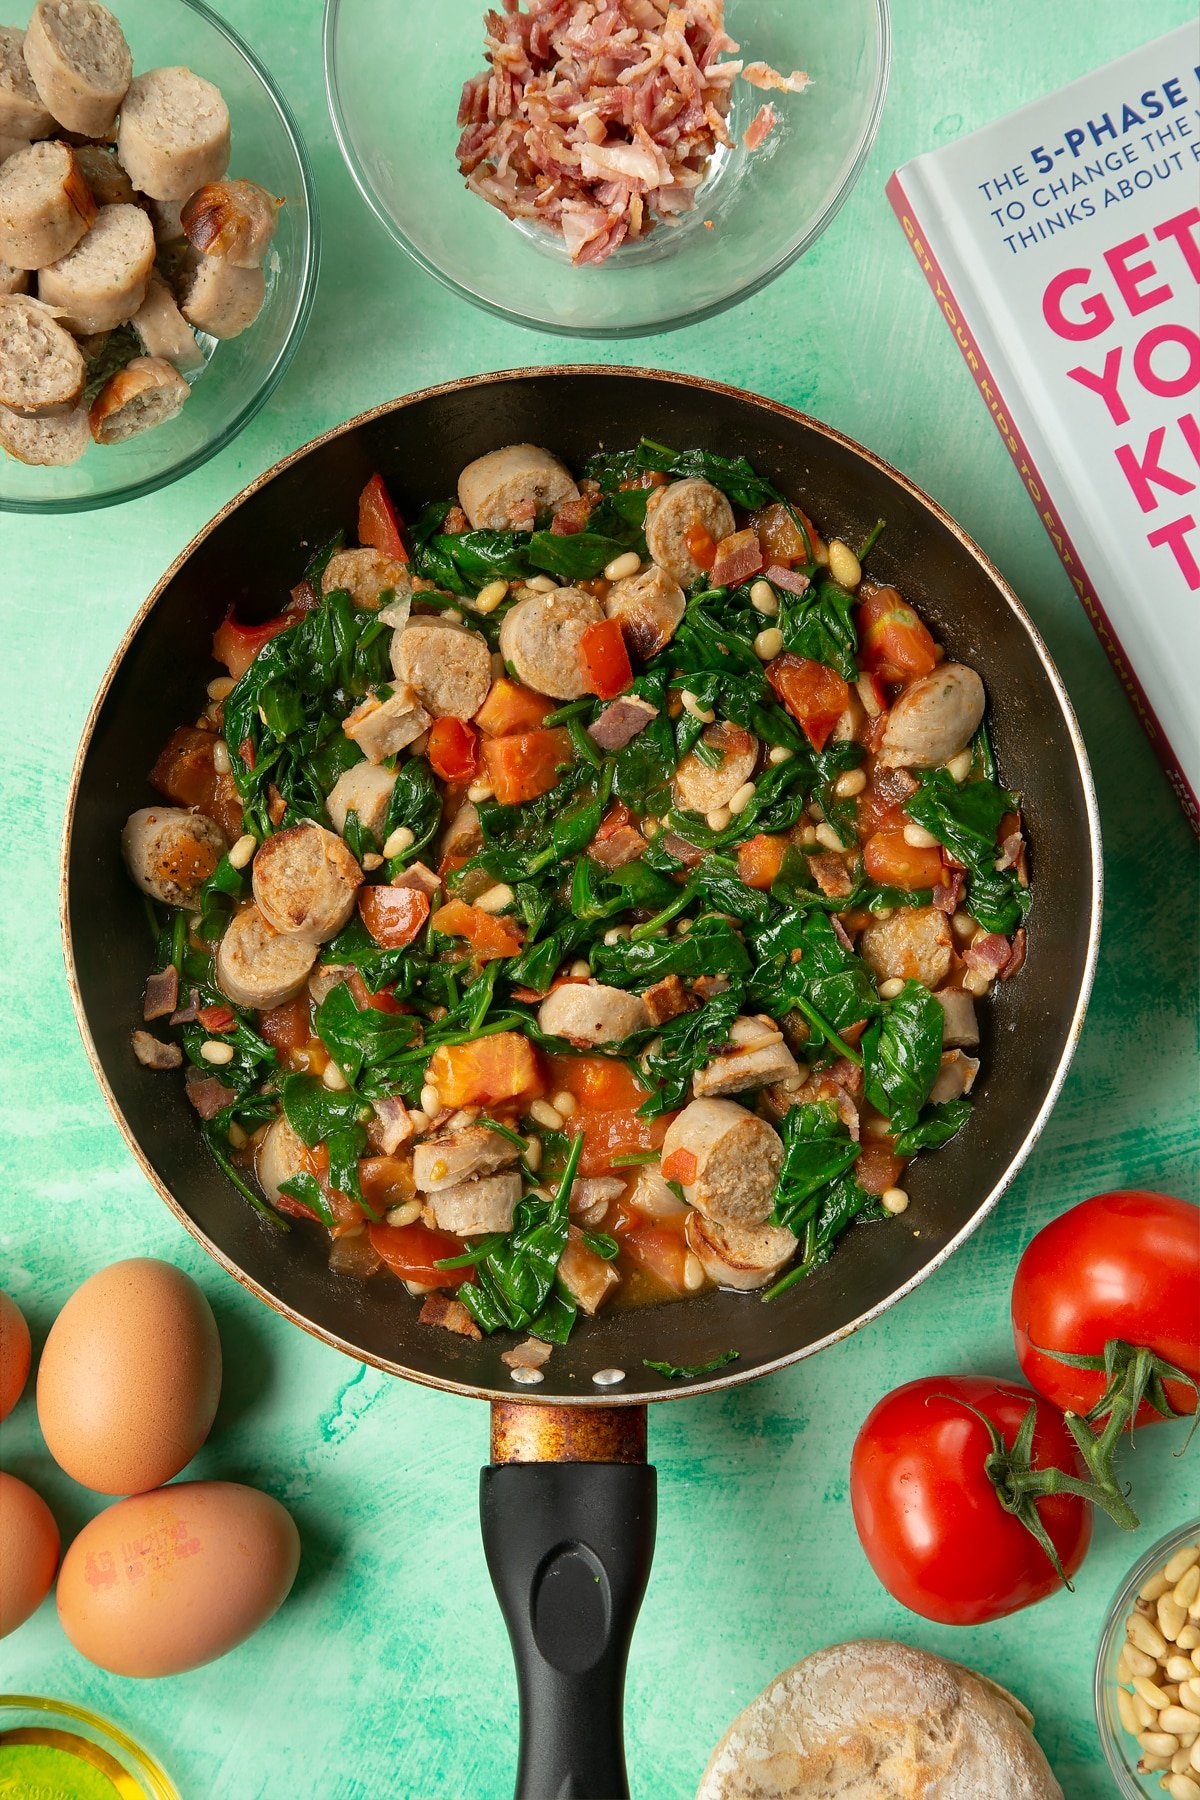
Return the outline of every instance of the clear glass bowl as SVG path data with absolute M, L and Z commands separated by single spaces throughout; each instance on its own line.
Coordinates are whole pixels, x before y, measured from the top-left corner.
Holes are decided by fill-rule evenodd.
M 863 167 L 882 114 L 891 54 L 887 0 L 727 0 L 726 25 L 747 60 L 764 60 L 784 72 L 806 69 L 813 85 L 801 95 L 766 95 L 736 80 L 732 128 L 738 149 L 716 157 L 698 206 L 678 227 L 657 226 L 641 243 L 623 248 L 602 267 L 572 267 L 561 240 L 536 226 L 516 225 L 465 187 L 456 162 L 457 112 L 463 82 L 483 68 L 484 0 L 325 0 L 325 69 L 329 107 L 342 151 L 363 196 L 397 242 L 419 265 L 462 296 L 512 321 L 569 335 L 625 338 L 682 326 L 719 312 L 766 285 L 811 246 L 835 216 Z M 757 108 L 770 97 L 781 119 L 761 150 L 750 155 L 740 141 Z
M 200 0 L 110 0 L 130 44 L 136 73 L 158 66 L 184 64 L 219 86 L 229 107 L 232 131 L 231 174 L 251 177 L 284 201 L 267 267 L 267 297 L 257 321 L 238 338 L 224 342 L 202 341 L 206 363 L 191 379 L 192 394 L 176 419 L 118 445 L 89 447 L 81 461 L 63 468 L 28 467 L 0 453 L 0 511 L 51 512 L 81 510 L 120 502 L 154 490 L 190 472 L 229 443 L 261 409 L 283 375 L 302 336 L 312 306 L 318 265 L 319 223 L 314 177 L 301 136 L 284 97 L 249 47 Z
M 119 1727 L 87 1709 L 68 1702 L 26 1695 L 0 1695 L 0 1793 L 17 1797 L 78 1796 L 82 1800 L 180 1800 L 177 1788 L 156 1760 Z
M 1137 1765 L 1140 1753 L 1136 1740 L 1124 1729 L 1117 1712 L 1117 1663 L 1125 1638 L 1125 1623 L 1132 1611 L 1140 1588 L 1153 1573 L 1162 1568 L 1183 1545 L 1200 1540 L 1200 1519 L 1194 1519 L 1159 1540 L 1130 1571 L 1113 1600 L 1103 1624 L 1097 1658 L 1094 1683 L 1095 1714 L 1103 1752 L 1118 1792 L 1126 1800 L 1143 1800 L 1150 1795 L 1162 1796 L 1159 1773 L 1138 1773 Z

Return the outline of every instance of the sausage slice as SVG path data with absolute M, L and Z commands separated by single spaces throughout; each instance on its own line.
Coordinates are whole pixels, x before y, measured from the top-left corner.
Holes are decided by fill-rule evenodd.
M 533 593 L 517 603 L 504 618 L 499 634 L 500 652 L 522 683 L 540 693 L 561 700 L 579 699 L 587 692 L 587 680 L 580 662 L 580 644 L 585 629 L 605 618 L 603 607 L 593 596 L 578 588 L 567 586 L 547 593 Z
M 665 569 L 653 564 L 640 573 L 613 583 L 604 599 L 604 610 L 608 618 L 618 620 L 630 650 L 644 660 L 648 660 L 664 648 L 673 637 L 686 609 L 684 592 L 677 581 Z
M 517 1148 L 498 1133 L 481 1126 L 467 1126 L 462 1129 L 426 1139 L 413 1149 L 413 1170 L 417 1191 L 430 1195 L 455 1187 L 473 1178 L 491 1174 L 517 1161 Z
M 391 663 L 397 678 L 408 686 L 431 716 L 470 719 L 483 705 L 491 685 L 491 653 L 482 635 L 434 617 L 411 618 L 403 629 L 392 634 Z
M 90 410 L 89 420 L 93 439 L 101 445 L 122 442 L 139 433 L 166 422 L 177 415 L 190 393 L 190 387 L 173 365 L 162 358 L 137 357 L 108 379 L 97 395 Z
M 653 491 L 648 505 L 645 526 L 646 541 L 653 561 L 685 588 L 704 572 L 687 545 L 687 532 L 695 525 L 704 526 L 716 545 L 734 532 L 735 524 L 733 510 L 726 496 L 712 484 L 700 478 L 685 478 Z
M 403 685 L 382 702 L 375 694 L 368 695 L 343 722 L 342 728 L 346 736 L 358 744 L 371 764 L 381 764 L 420 737 L 432 724 L 431 716 L 417 701 L 411 688 Z
M 228 165 L 230 142 L 230 117 L 224 99 L 214 85 L 183 66 L 151 70 L 130 82 L 121 111 L 117 142 L 119 159 L 138 190 L 160 201 L 184 201 L 206 183 L 221 179 Z
M 307 823 L 272 834 L 258 849 L 251 869 L 254 900 L 267 923 L 280 933 L 320 942 L 332 938 L 349 922 L 364 875 L 358 863 L 341 838 L 316 823 Z
M 349 811 L 354 811 L 362 827 L 380 841 L 396 778 L 396 772 L 362 761 L 342 774 L 326 798 L 326 807 L 333 825 L 339 834 L 344 834 Z
M 110 331 L 133 318 L 146 297 L 155 251 L 153 228 L 145 213 L 136 205 L 120 204 L 101 207 L 90 232 L 70 252 L 54 263 L 42 268 L 39 277 L 39 298 L 58 309 L 67 328 L 82 333 Z
M 393 593 L 400 599 L 411 595 L 411 582 L 405 565 L 377 550 L 368 548 L 355 548 L 337 552 L 330 559 L 322 575 L 322 590 L 325 594 L 341 589 L 350 593 L 357 606 L 373 610 L 378 609 L 382 594 Z
M 127 174 L 121 167 L 112 148 L 104 144 L 85 143 L 77 146 L 75 151 L 78 164 L 98 206 L 136 203 L 136 192 Z
M 58 323 L 49 309 L 36 300 L 16 295 L 0 299 L 0 403 L 17 412 L 35 416 L 69 412 L 76 408 L 82 396 L 86 373 L 83 355 L 71 335 Z
M 943 1043 L 945 1048 L 956 1047 L 973 1048 L 979 1044 L 980 1036 L 974 999 L 972 995 L 963 990 L 948 988 L 937 992 L 935 996 L 944 1012 Z
M 234 916 L 220 942 L 215 959 L 215 979 L 218 987 L 234 1005 L 265 1010 L 285 1004 L 297 996 L 303 989 L 318 953 L 318 944 L 306 939 L 278 934 L 255 906 L 248 906 Z
M 457 495 L 472 528 L 498 530 L 532 527 L 538 514 L 580 498 L 577 486 L 565 466 L 544 449 L 528 444 L 515 444 L 489 453 L 466 466 L 459 477 Z
M 674 791 L 677 805 L 683 809 L 706 814 L 726 805 L 753 774 L 759 751 L 758 740 L 741 726 L 725 721 L 719 721 L 702 731 L 701 743 L 722 758 L 718 767 L 710 767 L 693 749 L 680 763 L 674 779 Z
M 201 887 L 213 873 L 227 846 L 221 829 L 206 816 L 179 808 L 151 807 L 133 812 L 122 831 L 121 848 L 131 877 L 144 894 L 169 906 L 184 907 L 193 904 Z
M 775 1186 L 783 1161 L 783 1143 L 774 1129 L 762 1118 L 728 1099 L 698 1099 L 690 1103 L 669 1126 L 663 1141 L 662 1168 L 669 1179 L 680 1179 L 686 1201 L 718 1224 L 746 1227 L 763 1225 L 772 1210 Z
M 0 259 L 0 297 L 25 294 L 28 290 L 30 278 L 29 271 L 16 268 Z
M 873 919 L 862 932 L 857 949 L 880 982 L 891 979 L 917 980 L 931 990 L 939 986 L 949 973 L 953 943 L 948 919 L 938 908 L 899 908 L 890 919 Z
M 25 33 L 16 27 L 0 26 L 0 136 L 6 139 L 30 141 L 42 137 L 55 129 L 55 119 L 39 96 L 24 53 Z
M 685 1237 L 689 1247 L 700 1261 L 707 1276 L 721 1287 L 746 1291 L 763 1287 L 784 1268 L 795 1252 L 798 1240 L 794 1234 L 784 1228 L 766 1224 L 748 1228 L 718 1224 L 694 1210 L 685 1222 Z
M 269 1126 L 255 1151 L 254 1168 L 256 1177 L 266 1199 L 275 1206 L 280 1202 L 282 1186 L 302 1173 L 315 1174 L 313 1156 L 284 1115 L 280 1115 Z
M 587 1245 L 579 1228 L 573 1225 L 568 1229 L 568 1240 L 557 1267 L 557 1278 L 584 1313 L 592 1317 L 619 1282 L 619 1277 L 615 1268 Z
M 0 448 L 19 461 L 36 466 L 64 466 L 74 463 L 82 457 L 91 442 L 87 409 L 80 407 L 69 413 L 50 416 L 31 417 L 17 413 L 0 404 Z
M 132 79 L 132 56 L 117 19 L 95 0 L 37 0 L 24 43 L 25 59 L 41 99 L 64 128 L 92 138 L 108 135 Z
M 512 1171 L 470 1180 L 440 1189 L 428 1197 L 427 1206 L 438 1228 L 463 1236 L 480 1235 L 493 1232 L 507 1232 L 511 1229 L 514 1208 L 521 1195 L 523 1183 L 518 1172 Z
M 204 359 L 194 334 L 178 307 L 171 289 L 156 269 L 152 270 L 146 297 L 130 321 L 148 356 L 163 358 L 183 373 L 202 367 Z
M 35 143 L 9 157 L 0 168 L 0 257 L 16 268 L 41 269 L 68 254 L 90 228 L 97 214 L 96 203 L 71 147 L 54 140 Z
M 227 340 L 237 337 L 255 321 L 265 300 L 265 278 L 261 268 L 242 269 L 213 256 L 199 259 L 182 296 L 182 310 L 185 317 L 196 328 L 219 340 Z
M 548 1035 L 562 1037 L 577 1045 L 588 1046 L 618 1042 L 650 1025 L 649 1015 L 640 996 L 598 982 L 569 982 L 555 989 L 539 1006 L 538 1027 Z
M 722 1053 L 693 1076 L 693 1090 L 697 1098 L 725 1095 L 792 1079 L 798 1075 L 798 1066 L 777 1025 L 768 1018 L 742 1016 L 734 1021 Z
M 220 257 L 233 266 L 253 269 L 261 264 L 275 234 L 279 202 L 257 183 L 242 179 L 226 180 L 206 184 L 188 198 L 181 211 L 180 220 L 183 232 L 194 249 L 203 255 Z
M 976 672 L 963 664 L 949 663 L 910 684 L 897 699 L 888 717 L 877 759 L 882 767 L 930 768 L 944 763 L 967 747 L 983 718 L 986 704 L 984 685 Z

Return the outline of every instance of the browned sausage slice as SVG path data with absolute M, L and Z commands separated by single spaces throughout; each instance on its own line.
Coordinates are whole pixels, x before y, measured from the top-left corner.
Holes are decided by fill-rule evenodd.
M 71 147 L 54 140 L 30 144 L 0 165 L 0 257 L 15 268 L 40 269 L 62 258 L 82 239 L 97 215 L 96 203 Z
M 783 1160 L 783 1144 L 777 1132 L 762 1118 L 729 1099 L 698 1099 L 690 1103 L 668 1127 L 663 1143 L 662 1166 L 668 1172 L 677 1167 L 686 1201 L 719 1224 L 743 1227 L 763 1225 L 773 1208 L 775 1186 Z
M 345 925 L 352 914 L 363 877 L 360 866 L 340 837 L 313 822 L 272 834 L 258 849 L 252 865 L 253 896 L 265 920 L 278 932 L 318 942 L 334 937 Z
M 216 86 L 183 66 L 154 69 L 132 80 L 122 106 L 117 140 L 119 158 L 138 190 L 157 200 L 184 201 L 206 183 L 223 177 L 228 164 L 230 141 L 229 112 Z
M 726 496 L 712 484 L 700 478 L 685 478 L 652 492 L 647 509 L 645 529 L 647 544 L 653 561 L 685 588 L 704 573 L 687 546 L 687 532 L 695 525 L 705 527 L 716 545 L 733 533 L 736 526 L 733 511 Z
M 106 382 L 97 395 L 90 410 L 90 426 L 93 438 L 101 445 L 122 442 L 139 433 L 166 422 L 177 415 L 191 392 L 187 383 L 172 364 L 161 358 L 142 357 L 133 359 Z
M 118 21 L 96 0 L 37 0 L 25 38 L 24 55 L 40 99 L 66 130 L 97 139 L 108 135 L 132 78 L 132 56 Z
M 528 444 L 516 444 L 488 453 L 466 466 L 459 477 L 458 490 L 460 503 L 472 528 L 502 530 L 532 526 L 536 515 L 579 498 L 579 491 L 567 468 L 545 449 Z

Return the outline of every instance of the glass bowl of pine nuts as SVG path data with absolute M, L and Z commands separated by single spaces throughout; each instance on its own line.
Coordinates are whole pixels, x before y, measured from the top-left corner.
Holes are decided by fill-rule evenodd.
M 1103 1625 L 1096 1665 L 1094 1695 L 1097 1724 L 1104 1754 L 1120 1794 L 1130 1800 L 1164 1792 L 1173 1800 L 1200 1800 L 1200 1519 L 1194 1519 L 1157 1542 L 1132 1569 L 1116 1595 Z

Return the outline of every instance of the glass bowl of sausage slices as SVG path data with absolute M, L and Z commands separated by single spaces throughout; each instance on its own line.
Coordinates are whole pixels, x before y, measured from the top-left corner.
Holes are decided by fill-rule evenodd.
M 982 1016 L 997 985 L 1020 977 L 1031 898 L 1020 806 L 993 763 L 981 676 L 948 656 L 898 590 L 869 577 L 876 531 L 855 545 L 834 539 L 745 459 L 645 441 L 570 469 L 548 448 L 512 443 L 480 456 L 406 525 L 376 474 L 343 534 L 312 552 L 282 613 L 255 626 L 227 616 L 212 642 L 218 670 L 196 668 L 197 708 L 164 745 L 150 779 L 162 800 L 133 812 L 123 832 L 124 857 L 153 923 L 154 953 L 134 1055 L 185 1083 L 211 1153 L 250 1206 L 277 1224 L 299 1217 L 330 1232 L 330 1266 L 348 1276 L 402 1279 L 431 1322 L 465 1334 L 527 1333 L 534 1362 L 597 1309 L 740 1288 L 773 1297 L 825 1262 L 850 1226 L 884 1229 L 908 1208 L 905 1167 L 970 1128 Z
M 506 318 L 565 334 L 620 338 L 682 326 L 719 312 L 767 284 L 813 244 L 837 214 L 863 167 L 882 114 L 891 50 L 886 0 L 599 0 L 507 0 L 493 9 L 483 0 L 325 0 L 325 70 L 330 113 L 347 164 L 367 203 L 407 255 L 460 295 Z
M 117 0 L 111 11 L 86 0 L 37 0 L 27 28 L 0 29 L 0 510 L 58 513 L 112 504 L 155 490 L 196 468 L 233 440 L 263 406 L 290 363 L 311 313 L 318 263 L 319 222 L 313 170 L 287 102 L 254 52 L 200 0 Z

